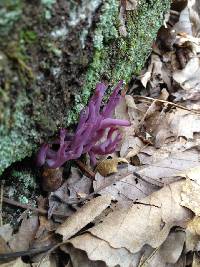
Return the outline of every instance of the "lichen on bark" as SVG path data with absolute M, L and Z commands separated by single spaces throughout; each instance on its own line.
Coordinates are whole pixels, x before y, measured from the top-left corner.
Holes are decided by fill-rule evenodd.
M 81 108 L 86 104 L 91 93 L 98 81 L 106 81 L 111 85 L 123 78 L 127 83 L 134 74 L 138 74 L 142 67 L 151 49 L 151 45 L 163 20 L 164 14 L 170 6 L 170 0 L 154 0 L 148 1 L 140 0 L 136 10 L 126 11 L 126 19 L 125 24 L 128 36 L 120 36 L 119 31 L 119 12 L 120 0 L 86 0 L 78 1 L 53 0 L 37 1 L 37 7 L 33 1 L 19 0 L 4 1 L 0 6 L 4 15 L 0 21 L 0 35 L 4 38 L 0 46 L 0 95 L 1 99 L 0 110 L 0 173 L 12 163 L 20 160 L 34 152 L 38 144 L 56 133 L 59 127 L 64 127 L 76 122 Z M 4 24 L 5 20 L 9 27 L 5 29 Z M 18 14 L 15 18 L 7 15 Z M 12 35 L 7 34 L 12 30 Z

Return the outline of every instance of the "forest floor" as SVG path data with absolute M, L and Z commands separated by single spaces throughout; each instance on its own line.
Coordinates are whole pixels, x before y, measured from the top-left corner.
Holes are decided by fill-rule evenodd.
M 1 266 L 20 267 L 29 266 L 104 267 L 108 266 L 135 267 L 200 267 L 199 249 L 200 243 L 200 140 L 200 40 L 199 36 L 200 21 L 197 7 L 188 5 L 182 12 L 171 10 L 166 18 L 165 23 L 159 31 L 151 53 L 140 75 L 132 80 L 122 91 L 123 98 L 115 109 L 114 117 L 129 121 L 131 126 L 120 128 L 122 139 L 114 153 L 99 157 L 95 169 L 91 166 L 87 155 L 82 156 L 79 160 L 65 163 L 62 167 L 52 169 L 45 167 L 37 168 L 33 159 L 26 159 L 5 171 L 0 194 L 0 258 Z

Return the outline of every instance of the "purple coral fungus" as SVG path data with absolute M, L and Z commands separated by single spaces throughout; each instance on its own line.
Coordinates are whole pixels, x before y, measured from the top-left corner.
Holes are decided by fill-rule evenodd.
M 37 162 L 40 167 L 45 164 L 50 168 L 56 168 L 62 166 L 66 161 L 79 158 L 82 154 L 87 153 L 89 154 L 92 164 L 95 165 L 96 161 L 96 155 L 103 155 L 111 153 L 115 151 L 117 145 L 121 139 L 121 135 L 117 127 L 118 126 L 130 126 L 130 121 L 117 119 L 112 118 L 112 113 L 122 97 L 119 92 L 124 82 L 120 81 L 115 88 L 109 99 L 108 103 L 103 107 L 102 111 L 100 110 L 103 97 L 107 87 L 102 83 L 98 83 L 94 94 L 91 98 L 87 107 L 82 110 L 80 116 L 78 125 L 74 134 L 72 135 L 67 134 L 66 129 L 61 129 L 59 139 L 50 144 L 43 144 L 38 153 L 37 158 Z M 59 145 L 59 149 L 54 149 L 52 145 Z M 101 141 L 103 137 L 106 141 Z

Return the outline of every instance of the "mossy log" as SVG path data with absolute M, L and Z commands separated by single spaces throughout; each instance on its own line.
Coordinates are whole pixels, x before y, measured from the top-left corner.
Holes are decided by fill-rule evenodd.
M 92 90 L 98 81 L 104 81 L 111 85 L 115 84 L 120 78 L 129 82 L 133 74 L 138 74 L 150 52 L 152 43 L 160 26 L 163 22 L 164 15 L 170 7 L 170 0 L 138 0 L 137 6 L 126 6 L 127 1 L 111 0 L 1 0 L 0 5 L 0 108 L 0 174 L 11 164 L 35 153 L 39 144 L 56 133 L 59 128 L 68 126 L 76 122 L 79 112 L 87 102 Z

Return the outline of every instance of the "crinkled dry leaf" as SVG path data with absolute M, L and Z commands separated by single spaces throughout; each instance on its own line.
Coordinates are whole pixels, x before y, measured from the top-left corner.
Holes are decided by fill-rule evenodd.
M 139 178 L 134 175 L 134 172 L 136 168 L 131 165 L 127 165 L 126 172 L 121 170 L 116 174 L 112 175 L 108 177 L 104 177 L 98 173 L 95 176 L 95 180 L 93 181 L 93 185 L 94 191 L 95 191 L 102 195 L 108 194 L 108 195 L 112 196 L 112 198 L 118 201 L 118 206 L 128 207 L 135 201 L 145 197 L 149 195 L 158 189 L 159 188 L 143 180 L 137 179 Z
M 191 168 L 187 170 L 183 173 L 180 173 L 179 176 L 183 177 L 188 178 L 194 181 L 198 184 L 200 185 L 200 166 L 196 166 L 198 167 Z
M 21 258 L 17 258 L 16 260 L 6 263 L 0 265 L 2 267 L 30 267 L 30 264 L 27 264 L 22 261 Z
M 7 242 L 2 238 L 4 237 L 0 236 L 0 255 L 2 253 L 6 253 L 11 252 L 11 250 L 7 244 Z
M 142 141 L 137 137 L 131 136 L 127 137 L 122 143 L 120 151 L 120 155 L 121 157 L 130 158 L 138 154 L 143 147 L 144 145 Z
M 192 214 L 189 210 L 184 208 L 180 205 L 181 201 L 181 192 L 184 181 L 180 181 L 169 185 L 141 200 L 140 201 L 141 204 L 133 204 L 131 208 L 127 209 L 123 209 L 119 211 L 115 211 L 107 216 L 103 223 L 97 225 L 89 230 L 93 235 L 108 242 L 112 247 L 117 248 L 123 247 L 134 253 L 140 250 L 144 244 L 148 244 L 154 247 L 160 246 L 166 238 L 171 228 L 176 225 L 182 226 L 184 227 L 186 222 L 192 218 Z
M 176 82 L 180 84 L 181 87 L 185 90 L 192 90 L 200 86 L 200 64 L 199 59 L 198 57 L 195 57 L 191 58 L 183 70 L 181 70 L 174 72 L 173 77 L 173 78 Z
M 142 267 L 153 267 L 157 266 L 162 267 L 166 267 L 166 264 L 175 264 L 178 260 L 182 252 L 185 240 L 185 233 L 180 231 L 178 232 L 174 232 L 170 233 L 166 240 L 164 242 L 160 247 L 159 249 L 153 250 L 151 254 L 149 256 L 147 253 L 147 257 L 142 257 L 144 258 L 141 262 L 139 266 Z
M 186 207 L 193 211 L 196 214 L 194 215 L 200 216 L 200 185 L 188 179 L 186 179 L 186 181 L 183 185 L 182 191 L 181 194 L 182 202 L 181 200 L 181 205 Z
M 15 234 L 13 236 L 9 242 L 9 245 L 13 252 L 14 251 L 24 251 L 29 249 L 31 244 L 33 241 L 37 230 L 39 225 L 38 224 L 38 216 L 34 215 L 33 215 L 29 218 L 24 218 L 22 222 L 18 232 Z
M 189 10 L 187 5 L 181 12 L 179 17 L 179 21 L 175 24 L 173 30 L 175 30 L 177 33 L 182 32 L 186 33 L 190 35 L 192 35 L 192 26 L 189 15 Z
M 13 231 L 13 229 L 10 224 L 5 224 L 1 226 L 0 229 L 0 236 L 7 242 L 9 241 L 12 235 Z
M 141 253 L 137 253 L 133 254 L 128 251 L 127 249 L 123 248 L 114 248 L 109 245 L 106 241 L 99 239 L 89 233 L 84 233 L 84 234 L 71 239 L 69 242 L 69 245 L 62 246 L 62 248 L 65 252 L 69 253 L 74 267 L 74 262 L 76 267 L 83 266 L 92 267 L 96 266 L 97 267 L 106 267 L 104 266 L 113 267 L 115 266 L 126 267 L 132 266 L 137 267 Z M 87 254 L 87 258 L 85 254 L 81 254 L 80 251 L 85 251 Z M 76 259 L 77 256 L 81 258 Z M 82 261 L 84 264 L 86 265 L 82 265 Z
M 192 139 L 194 134 L 195 133 L 200 132 L 200 115 L 198 114 L 194 114 L 189 111 L 177 108 L 171 112 L 164 113 L 160 114 L 158 113 L 156 117 L 155 116 L 153 117 L 145 124 L 147 128 L 147 132 L 149 129 L 153 129 L 152 133 L 155 137 L 155 141 L 156 147 L 159 147 L 163 145 L 167 140 L 167 138 L 172 137 L 176 138 L 181 137 L 179 136 L 184 137 L 188 139 Z
M 51 255 L 47 257 L 46 253 L 45 255 L 44 253 L 45 258 L 44 258 L 40 261 L 39 261 L 36 263 L 32 263 L 31 267 L 57 267 L 60 265 L 57 263 L 58 261 L 58 260 L 56 261 L 56 256 L 52 255 Z M 37 263 L 40 262 L 40 264 Z
M 180 195 L 184 181 L 180 181 L 164 187 L 164 188 L 141 200 L 141 204 L 134 204 L 128 209 L 123 209 L 114 211 L 105 218 L 103 222 L 88 230 L 92 235 L 92 237 L 89 233 L 78 236 L 69 241 L 73 246 L 82 250 L 86 251 L 90 260 L 104 260 L 108 266 L 114 266 L 118 264 L 123 267 L 125 266 L 129 266 L 131 257 L 136 255 L 132 254 L 138 252 L 146 243 L 155 248 L 160 246 L 164 242 L 168 235 L 171 228 L 176 225 L 184 227 L 188 221 L 193 217 L 192 212 L 180 205 L 181 199 Z
M 182 187 L 185 181 L 180 181 L 167 186 L 148 197 L 143 199 L 141 204 L 134 204 L 128 209 L 123 209 L 114 211 L 105 218 L 102 223 L 96 225 L 88 230 L 89 232 L 71 239 L 63 248 L 66 251 L 70 254 L 71 259 L 75 257 L 77 251 L 76 248 L 87 253 L 88 258 L 92 261 L 101 261 L 105 262 L 107 266 L 113 267 L 117 265 L 124 267 L 134 266 L 137 267 L 144 250 L 140 249 L 146 244 L 148 244 L 154 248 L 159 247 L 166 239 L 171 228 L 176 225 L 184 227 L 188 221 L 193 217 L 192 212 L 180 205 L 181 199 L 180 195 Z M 160 251 L 160 252 L 165 261 L 173 262 L 177 261 L 182 251 L 184 240 L 184 234 L 180 233 L 180 237 L 176 236 L 177 242 L 174 242 L 174 247 L 170 249 L 170 245 L 175 238 L 173 233 Z M 157 267 L 161 265 L 153 265 Z M 84 265 L 87 266 L 94 266 L 92 265 Z
M 164 146 L 159 149 L 155 149 L 154 147 L 150 146 L 142 150 L 138 155 L 142 166 L 137 169 L 137 173 L 144 179 L 150 183 L 160 186 L 179 180 L 181 178 L 177 177 L 180 173 L 199 165 L 199 153 L 197 149 L 188 149 L 184 144 L 178 143 L 174 143 Z
M 151 61 L 150 65 L 149 65 L 146 73 L 141 77 L 141 81 L 144 87 L 146 87 L 148 82 L 150 82 L 150 86 L 155 89 L 156 87 L 157 94 L 158 94 L 160 90 L 159 89 L 160 84 L 165 83 L 169 89 L 170 87 L 171 89 L 171 82 L 167 72 L 163 67 L 164 67 L 163 63 L 158 55 L 154 54 L 152 54 L 151 57 Z
M 71 199 L 77 199 L 81 196 L 79 195 L 84 195 L 84 196 L 89 194 L 92 182 L 90 178 L 81 175 L 80 171 L 76 168 L 71 167 L 71 174 L 67 181 L 63 183 L 63 185 L 54 192 L 51 193 L 49 197 L 49 208 L 48 215 L 49 219 L 51 217 L 53 212 L 56 211 L 62 213 L 66 216 L 70 216 L 74 212 L 70 209 L 66 203 L 70 202 Z
M 192 233 L 200 236 L 200 217 L 196 216 L 188 223 L 187 229 Z
M 91 201 L 86 204 L 75 213 L 71 216 L 62 224 L 57 228 L 56 233 L 62 235 L 64 241 L 68 239 L 79 231 L 84 227 L 91 222 L 98 216 L 110 205 L 111 201 L 111 196 L 107 195 L 103 195 L 105 196 L 100 196 L 91 200 Z
M 196 254 L 194 254 L 193 262 L 192 263 L 192 267 L 200 267 L 200 257 Z
M 121 164 L 128 164 L 128 161 L 124 158 L 114 158 L 112 159 L 106 159 L 102 161 L 97 165 L 96 170 L 98 172 L 102 175 L 105 176 L 107 176 L 111 174 L 119 172 L 118 171 L 118 166 Z

